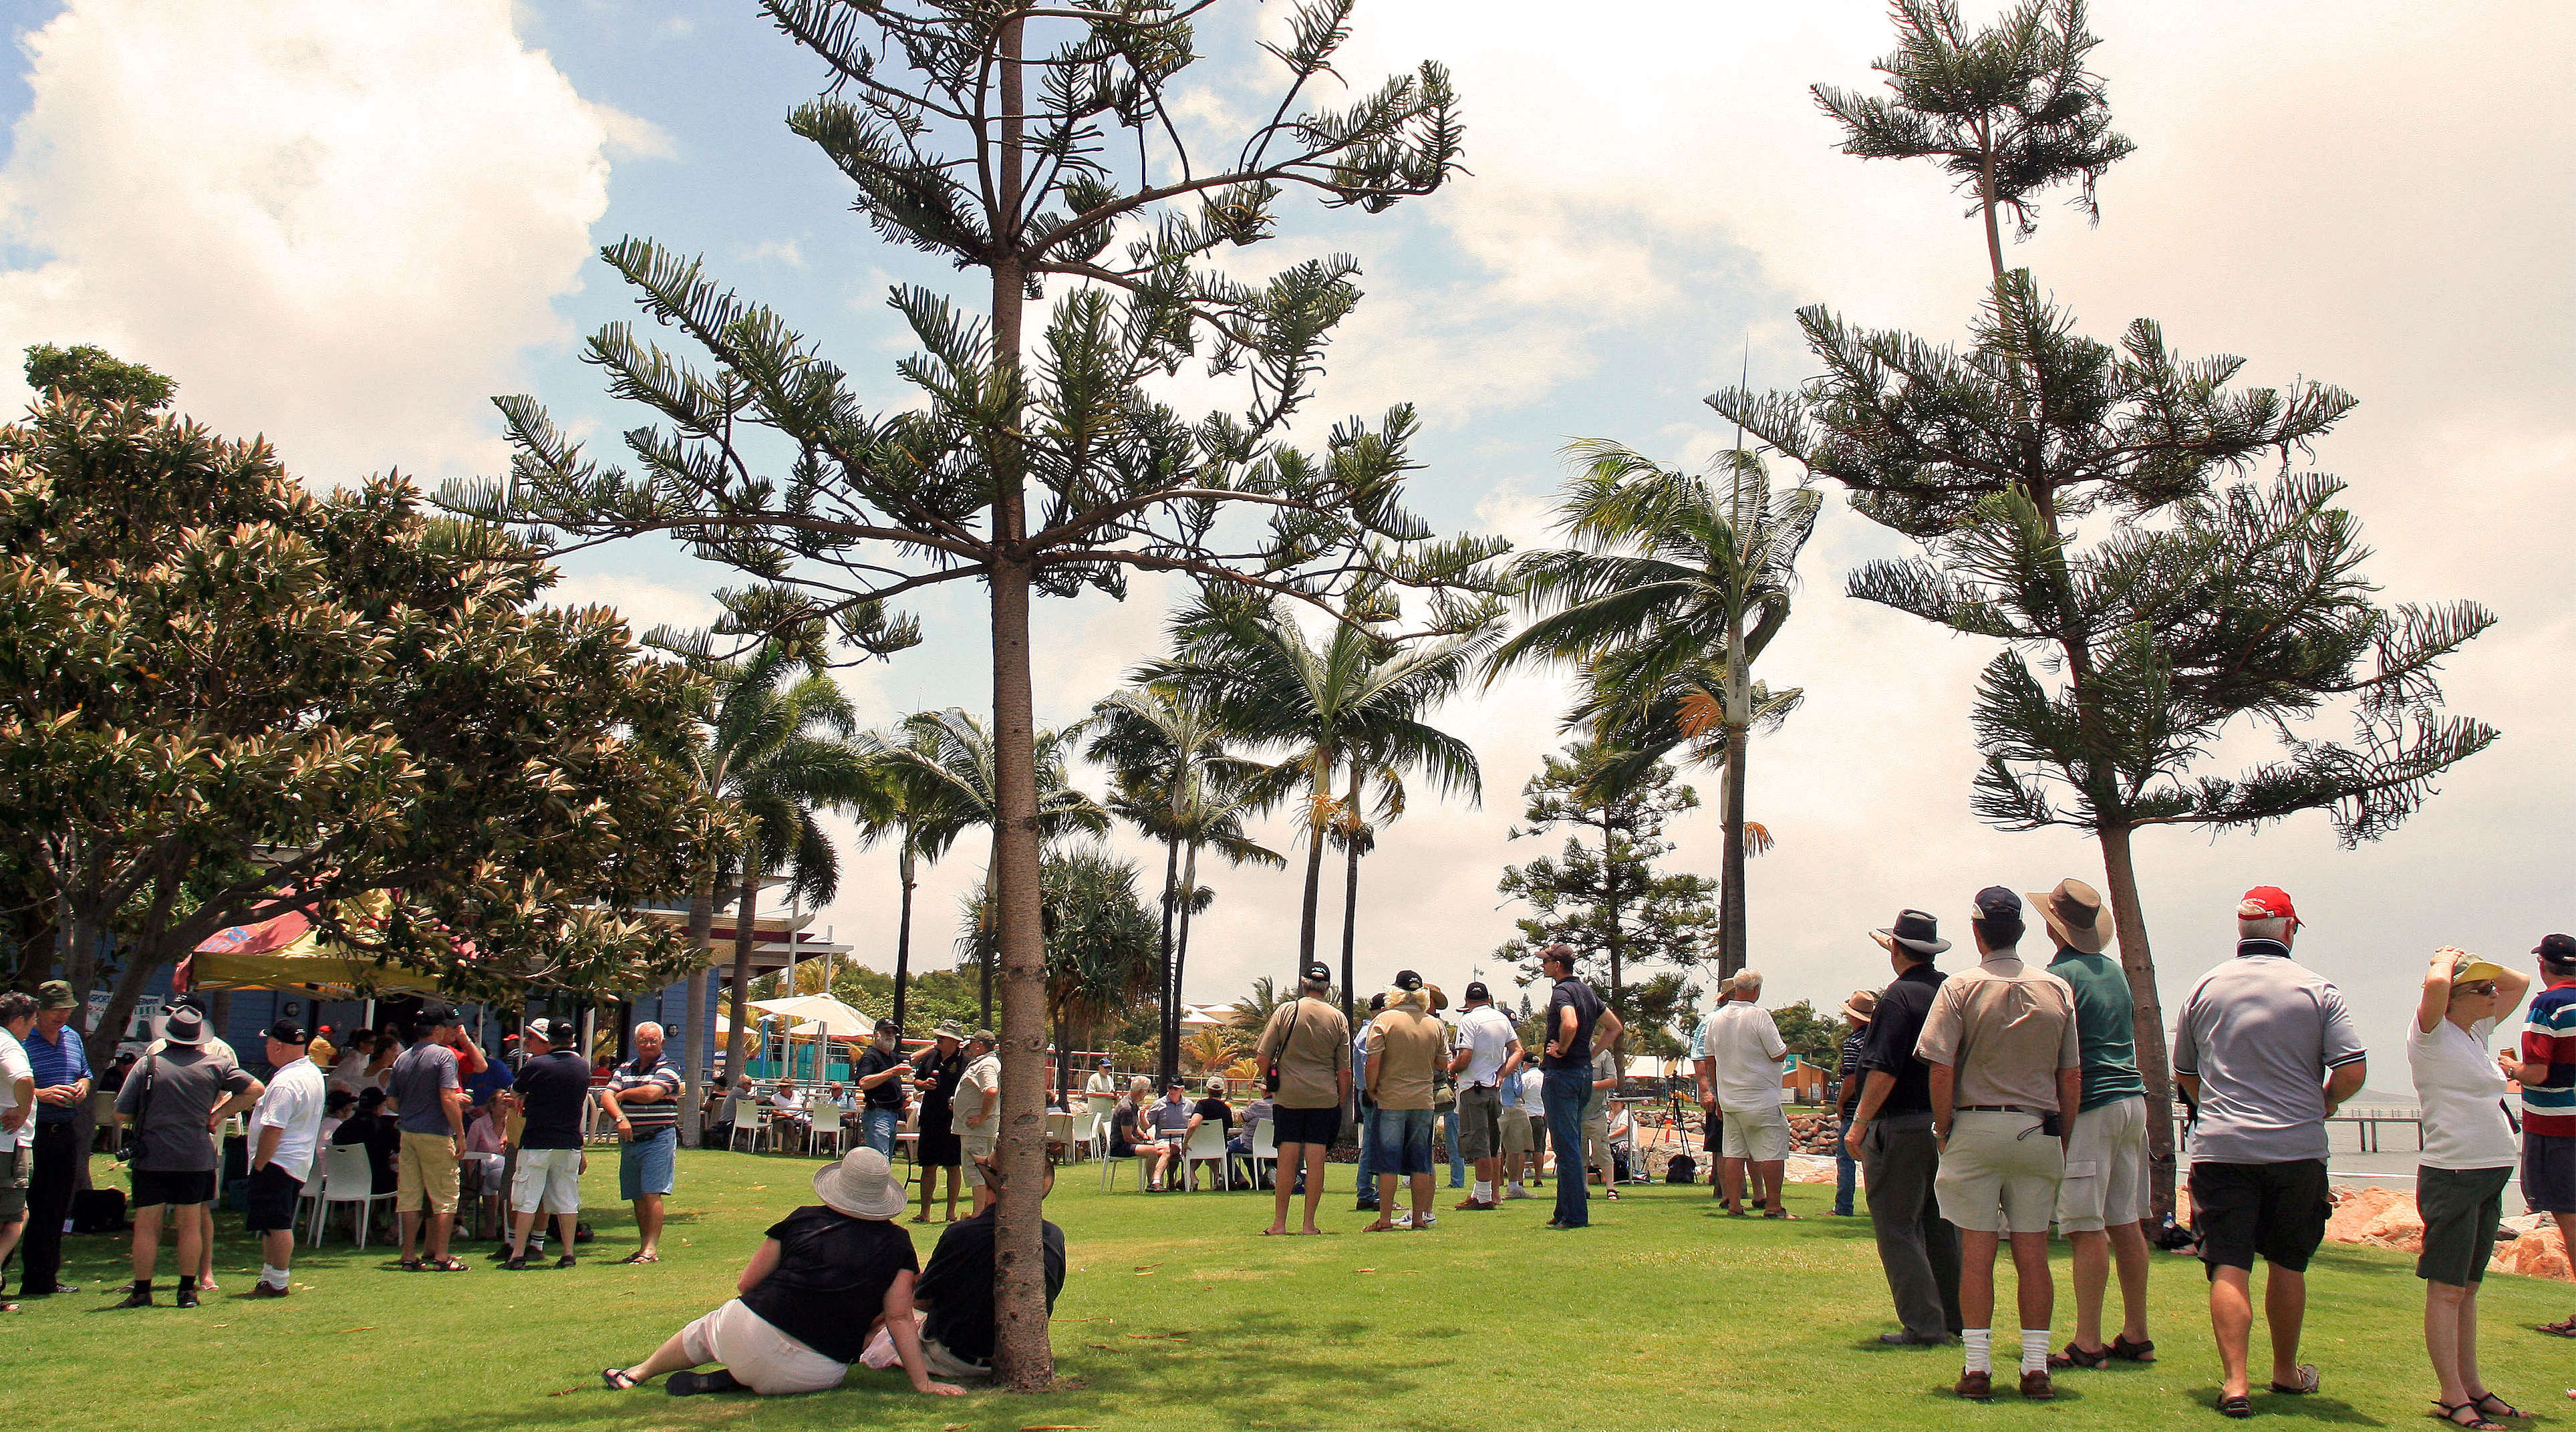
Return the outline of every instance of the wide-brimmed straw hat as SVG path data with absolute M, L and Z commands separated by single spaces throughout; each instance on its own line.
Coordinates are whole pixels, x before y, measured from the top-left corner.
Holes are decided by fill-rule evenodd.
M 841 1213 L 863 1219 L 886 1220 L 897 1216 L 907 1204 L 903 1186 L 893 1179 L 888 1155 L 863 1145 L 850 1151 L 835 1163 L 818 1172 L 813 1179 L 814 1190 L 823 1203 Z
M 1879 994 L 1875 991 L 1864 989 L 1853 992 L 1840 1012 L 1856 1021 L 1865 1023 L 1874 1019 L 1875 1010 L 1879 1001 Z
M 1890 927 L 1869 931 L 1871 938 L 1892 951 L 1895 945 L 1903 945 L 1910 951 L 1927 957 L 1951 950 L 1953 942 L 1937 937 L 1937 917 L 1923 911 L 1908 909 L 1900 912 Z
M 2049 893 L 2025 892 L 2028 902 L 2037 910 L 2059 945 L 2084 953 L 2102 953 L 2111 934 L 2106 918 L 2101 895 L 2086 883 L 2070 878 L 2063 880 Z

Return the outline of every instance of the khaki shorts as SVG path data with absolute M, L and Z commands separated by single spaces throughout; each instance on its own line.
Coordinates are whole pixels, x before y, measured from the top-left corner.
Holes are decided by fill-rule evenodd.
M 720 1364 L 753 1393 L 766 1396 L 791 1395 L 827 1390 L 841 1385 L 848 1368 L 783 1333 L 736 1299 L 688 1324 L 680 1333 L 684 1353 L 695 1365 Z
M 1759 1162 L 1781 1162 L 1787 1159 L 1790 1145 L 1790 1130 L 1785 1112 L 1777 1105 L 1766 1108 L 1724 1111 L 1721 1115 L 1721 1157 Z
M 28 1210 L 28 1192 L 33 1151 L 31 1144 L 23 1144 L 17 1148 L 0 1152 L 0 1228 L 24 1220 Z
M 446 1135 L 434 1135 L 403 1131 L 400 1136 L 398 1156 L 398 1184 L 396 1208 L 398 1212 L 420 1211 L 425 1205 L 431 1212 L 452 1213 L 458 1205 L 460 1190 L 460 1165 L 453 1138 Z
M 1458 1089 L 1457 1102 L 1459 1152 L 1464 1159 L 1480 1161 L 1498 1156 L 1502 1148 L 1500 1091 L 1490 1086 L 1466 1086 Z
M 1507 1106 L 1500 1113 L 1503 1154 L 1507 1157 L 1515 1157 L 1532 1152 L 1531 1122 L 1526 1113 L 1515 1106 Z
M 2066 1153 L 2065 1174 L 2055 1215 L 2062 1233 L 2090 1233 L 2141 1220 L 2150 1207 L 2147 1189 L 2147 1115 L 2143 1095 L 2078 1113 Z
M 1960 1229 L 1988 1233 L 2046 1233 L 2053 1216 L 2066 1166 L 2061 1141 L 2042 1132 L 2039 1116 L 2017 1112 L 1960 1111 L 1953 1114 L 1948 1140 L 1942 1146 L 1935 1190 L 1941 1215 Z
M 969 1187 L 982 1187 L 986 1183 L 982 1171 L 975 1161 L 979 1157 L 989 1158 L 996 1152 L 998 1135 L 967 1133 L 959 1136 L 961 1146 L 960 1165 L 962 1181 Z

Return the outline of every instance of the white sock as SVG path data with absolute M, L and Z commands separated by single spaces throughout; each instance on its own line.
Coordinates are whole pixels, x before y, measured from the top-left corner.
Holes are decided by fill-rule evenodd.
M 1991 1345 L 1991 1329 L 1966 1329 L 1962 1335 L 1965 1347 L 1965 1370 L 1971 1372 L 1992 1372 Z
M 282 1289 L 288 1287 L 289 1283 L 288 1269 L 262 1263 L 260 1282 Z
M 1479 1180 L 1474 1183 L 1472 1198 L 1477 1201 L 1492 1201 L 1494 1186 L 1490 1181 Z
M 2050 1330 L 2046 1328 L 2034 1329 L 2025 1328 L 2021 1330 L 2022 1347 L 2020 1371 L 2024 1374 L 2047 1371 L 2050 1349 Z

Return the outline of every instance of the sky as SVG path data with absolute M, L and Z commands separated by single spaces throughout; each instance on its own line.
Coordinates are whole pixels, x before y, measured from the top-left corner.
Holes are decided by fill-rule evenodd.
M 500 473 L 507 462 L 491 395 L 530 392 L 605 456 L 640 415 L 606 400 L 580 340 L 634 311 L 595 250 L 629 233 L 687 252 L 815 337 L 879 404 L 904 401 L 891 367 L 909 348 L 884 299 L 898 281 L 965 293 L 956 272 L 884 246 L 849 211 L 847 185 L 782 122 L 821 70 L 744 3 L 461 0 L 59 0 L 16 7 L 0 88 L 0 345 L 93 342 L 177 377 L 184 411 L 230 433 L 262 432 L 316 485 L 397 469 L 427 482 Z M 2152 315 L 2183 354 L 2241 354 L 2247 383 L 2334 382 L 2361 400 L 2313 460 L 2348 481 L 2388 601 L 2475 598 L 2501 618 L 2447 670 L 2450 705 L 2504 731 L 2396 834 L 2347 852 L 2318 813 L 2253 834 L 2141 836 L 2138 873 L 2168 1007 L 2232 947 L 2234 902 L 2249 884 L 2286 886 L 2308 920 L 2299 955 L 2355 995 L 2379 1087 L 2403 1089 L 2402 1026 L 2429 951 L 2450 943 L 2520 963 L 2542 933 L 2573 927 L 2569 691 L 2576 686 L 2574 291 L 2574 12 L 2546 0 L 2435 8 L 2384 0 L 2096 0 L 2097 68 L 2136 154 L 2103 179 L 2098 228 L 2059 206 L 2011 253 L 2097 337 Z M 1380 217 L 1292 206 L 1279 240 L 1246 253 L 1274 267 L 1327 250 L 1358 256 L 1367 297 L 1337 337 L 1313 421 L 1416 403 L 1425 422 L 1412 501 L 1436 525 L 1545 547 L 1565 441 L 1613 436 L 1673 464 L 1700 464 L 1732 438 L 1699 399 L 1736 378 L 1785 387 L 1812 373 L 1793 315 L 1810 302 L 1945 342 L 1963 334 L 1985 276 L 1982 233 L 1930 168 L 1844 158 L 1806 85 L 1868 86 L 1891 32 L 1876 0 L 1628 0 L 1566 25 L 1561 8 L 1483 0 L 1363 0 L 1340 71 L 1361 85 L 1433 57 L 1452 68 L 1466 109 L 1466 176 Z M 1993 649 L 1840 595 L 1854 567 L 1907 549 L 1833 497 L 1804 559 L 1796 611 L 1761 672 L 1808 695 L 1802 711 L 1752 750 L 1747 805 L 1779 844 L 1750 868 L 1748 940 L 1772 1002 L 1832 1003 L 1887 976 L 1867 930 L 1916 905 L 1959 928 L 1974 890 L 2100 878 L 2100 857 L 2073 832 L 1997 832 L 1968 811 L 1970 683 Z M 1418 799 L 1363 866 L 1356 944 L 1364 989 L 1408 965 L 1450 988 L 1506 972 L 1500 869 L 1556 842 L 1512 838 L 1522 784 L 1561 737 L 1565 680 L 1541 673 L 1482 688 L 1438 716 L 1480 755 L 1482 803 Z M 1156 648 L 1171 590 L 1140 584 L 1128 601 L 1045 602 L 1037 645 L 1041 722 L 1070 722 Z M 1214 871 L 1215 904 L 1194 930 L 1188 999 L 1221 1002 L 1294 963 L 1301 860 L 1286 873 Z M 990 706 L 978 594 L 956 585 L 918 604 L 928 642 L 842 679 L 870 724 L 937 705 Z M 567 558 L 562 599 L 615 604 L 641 628 L 706 620 L 725 577 L 663 544 L 635 543 Z M 1270 102 L 1250 4 L 1214 11 L 1180 98 L 1210 133 Z M 882 853 L 851 851 L 822 923 L 872 965 L 891 967 L 895 874 Z M 945 963 L 958 894 L 981 877 L 981 852 L 962 847 L 925 879 L 916 959 Z M 1706 810 L 1677 825 L 1675 865 L 1715 874 L 1718 822 Z M 2205 769 L 2263 757 L 2268 736 L 2234 732 Z M 1325 894 L 1326 947 L 1338 951 L 1339 878 Z M 1150 887 L 1160 862 L 1125 835 Z

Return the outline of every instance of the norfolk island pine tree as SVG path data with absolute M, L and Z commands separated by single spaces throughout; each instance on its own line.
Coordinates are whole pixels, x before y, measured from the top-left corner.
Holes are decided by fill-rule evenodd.
M 1982 674 L 1971 715 L 1982 756 L 1971 805 L 1988 822 L 2014 830 L 2066 824 L 2095 836 L 2135 1013 L 2135 1042 L 2147 1092 L 2156 1210 L 2171 1211 L 2174 1179 L 2169 1048 L 2131 846 L 2135 830 L 2162 825 L 2252 829 L 2306 810 L 2327 809 L 2344 844 L 2381 837 L 2418 808 L 2442 773 L 2494 741 L 2492 726 L 2441 714 L 2438 665 L 2494 620 L 2475 603 L 2379 608 L 2358 568 L 2367 555 L 2352 515 L 2332 506 L 2340 480 L 2290 467 L 2354 405 L 2350 395 L 2320 384 L 2230 391 L 2241 359 L 2178 360 L 2153 321 L 2133 321 L 2116 348 L 2075 336 L 2071 317 L 2041 297 L 2028 270 L 2002 268 L 1999 214 L 2008 208 L 2026 237 L 2043 191 L 2073 181 L 2075 208 L 2098 222 L 2095 181 L 2133 147 L 2112 129 L 2081 0 L 2027 0 L 1982 32 L 1967 33 L 1953 4 L 1908 0 L 1897 7 L 1900 47 L 1880 60 L 1892 98 L 1814 90 L 1858 158 L 1936 158 L 1968 192 L 1985 225 L 1992 289 L 1965 353 L 1899 332 L 1856 329 L 1819 304 L 1798 315 L 1823 374 L 1792 393 L 1718 392 L 1710 405 L 1807 469 L 1845 485 L 1858 512 L 1922 543 L 1923 558 L 1872 563 L 1852 576 L 1850 593 L 2009 647 Z M 2187 773 L 2239 717 L 2278 736 L 2287 754 L 2229 779 Z M 2291 725 L 2350 697 L 2357 732 L 2351 745 L 2299 739 Z M 2269 456 L 2283 469 L 2269 489 L 2231 480 Z M 2084 549 L 2073 526 L 2096 513 L 2111 517 L 2110 535 Z M 2053 691 L 2032 670 L 2033 653 L 2064 673 Z
M 1324 343 L 1358 298 L 1349 257 L 1308 260 L 1252 287 L 1203 262 L 1213 251 L 1267 238 L 1282 193 L 1296 188 L 1371 214 L 1438 188 L 1457 165 L 1462 133 L 1447 73 L 1430 62 L 1343 107 L 1298 108 L 1342 44 L 1353 0 L 1303 0 L 1266 51 L 1289 71 L 1280 99 L 1206 170 L 1191 160 L 1191 114 L 1166 101 L 1172 79 L 1196 59 L 1191 26 L 1219 0 L 1095 10 L 971 0 L 763 0 L 767 15 L 832 71 L 831 88 L 789 116 L 858 189 L 857 208 L 883 237 L 985 272 L 989 298 L 978 318 L 919 288 L 893 298 L 925 351 L 898 369 L 929 401 L 923 410 L 867 415 L 834 367 L 773 312 L 721 288 L 698 263 L 631 237 L 603 251 L 657 322 L 678 328 L 712 365 L 674 357 L 612 324 L 588 345 L 616 395 L 653 407 L 663 424 L 627 434 L 636 470 L 594 462 L 527 397 L 500 401 L 515 454 L 509 482 L 460 485 L 447 498 L 458 510 L 525 524 L 569 548 L 660 532 L 746 574 L 787 613 L 823 618 L 866 652 L 885 601 L 940 582 L 976 579 L 987 587 L 993 662 L 1005 1176 L 1033 1184 L 1043 1162 L 1044 953 L 1040 925 L 1029 601 L 1091 587 L 1118 597 L 1132 572 L 1166 572 L 1323 606 L 1364 576 L 1418 592 L 1430 627 L 1481 626 L 1491 607 L 1493 540 L 1441 541 L 1401 504 L 1414 416 L 1399 404 L 1377 425 L 1347 420 L 1311 455 L 1284 436 L 1319 370 Z M 1005 1203 L 997 1236 L 997 1368 L 1014 1389 L 1051 1383 L 1036 1210 Z M 1212 368 L 1245 381 L 1247 410 L 1187 422 L 1143 390 L 1201 353 Z M 1069 283 L 1026 362 L 1025 313 L 1051 277 Z M 789 455 L 775 478 L 761 467 L 771 447 Z

